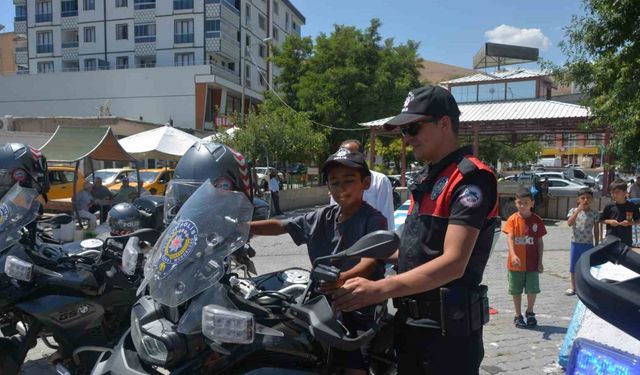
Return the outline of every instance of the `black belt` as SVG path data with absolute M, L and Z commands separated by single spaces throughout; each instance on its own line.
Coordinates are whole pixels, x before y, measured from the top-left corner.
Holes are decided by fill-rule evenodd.
M 426 300 L 407 297 L 393 298 L 393 305 L 402 313 L 408 317 L 414 319 L 424 319 L 426 318 L 438 321 L 440 320 L 440 300 Z

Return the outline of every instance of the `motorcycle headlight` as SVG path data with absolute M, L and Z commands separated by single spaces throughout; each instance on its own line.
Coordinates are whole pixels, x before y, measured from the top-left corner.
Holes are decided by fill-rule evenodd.
M 255 322 L 253 314 L 247 312 L 235 310 L 230 310 L 217 305 L 206 305 L 202 310 L 202 329 L 203 335 L 211 340 L 221 343 L 227 343 L 248 344 L 254 342 L 255 328 Z
M 143 303 L 134 305 L 131 315 L 131 337 L 138 354 L 143 361 L 151 364 L 170 368 L 181 360 L 185 353 L 185 344 L 181 335 L 173 330 L 174 325 L 166 319 L 159 316 L 159 311 L 146 309 L 147 304 Z M 144 298 L 139 301 L 144 301 Z
M 134 275 L 138 264 L 139 245 L 138 244 L 139 239 L 136 237 L 130 237 L 123 251 L 122 256 L 122 271 L 126 274 L 130 276 Z
M 33 274 L 33 264 L 22 260 L 14 256 L 8 256 L 5 262 L 4 272 L 8 277 L 27 282 L 31 281 Z

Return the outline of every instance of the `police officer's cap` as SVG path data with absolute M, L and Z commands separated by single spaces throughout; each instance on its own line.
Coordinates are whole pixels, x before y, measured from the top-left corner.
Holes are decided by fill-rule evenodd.
M 448 116 L 458 118 L 460 114 L 458 106 L 454 98 L 448 90 L 439 86 L 426 86 L 410 91 L 405 101 L 400 114 L 394 117 L 385 123 L 385 128 L 391 128 L 395 126 L 401 126 L 416 122 L 432 117 L 437 117 Z

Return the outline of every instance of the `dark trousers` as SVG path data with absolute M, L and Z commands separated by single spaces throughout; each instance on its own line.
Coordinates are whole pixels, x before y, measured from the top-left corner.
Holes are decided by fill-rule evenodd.
M 277 191 L 271 191 L 271 197 L 273 204 L 275 212 L 275 215 L 281 215 L 282 213 L 279 203 L 279 192 Z
M 398 375 L 438 374 L 474 375 L 479 374 L 480 364 L 484 356 L 484 351 L 482 337 L 482 328 L 468 336 L 458 337 L 442 337 L 440 329 L 423 328 L 407 325 L 403 322 L 397 320 L 395 324 L 394 344 L 398 358 Z

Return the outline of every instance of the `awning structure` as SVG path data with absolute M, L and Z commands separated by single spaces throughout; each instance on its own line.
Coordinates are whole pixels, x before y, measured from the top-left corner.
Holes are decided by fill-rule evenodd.
M 164 160 L 178 160 L 194 143 L 199 141 L 199 138 L 190 134 L 168 125 L 160 127 L 130 136 L 122 139 L 119 142 L 123 149 L 141 159 L 150 158 Z
M 40 150 L 49 162 L 71 163 L 75 163 L 75 168 L 73 186 L 77 186 L 77 174 L 80 162 L 85 159 L 89 159 L 92 172 L 93 172 L 93 165 L 92 160 L 97 160 L 134 162 L 138 181 L 140 181 L 139 169 L 136 159 L 125 151 L 120 144 L 110 127 L 68 127 L 58 126 L 56 131 Z M 81 219 L 74 204 L 74 210 L 78 222 L 82 228 Z M 75 202 L 76 192 L 74 188 L 72 201 Z M 141 194 L 141 184 L 138 184 L 138 194 Z
M 110 127 L 105 128 L 95 127 L 66 127 L 58 126 L 55 133 L 41 148 L 42 153 L 46 156 L 48 161 L 67 163 L 77 162 L 86 158 L 90 158 L 96 160 L 121 161 L 135 161 L 135 158 L 129 154 L 122 148 Z

